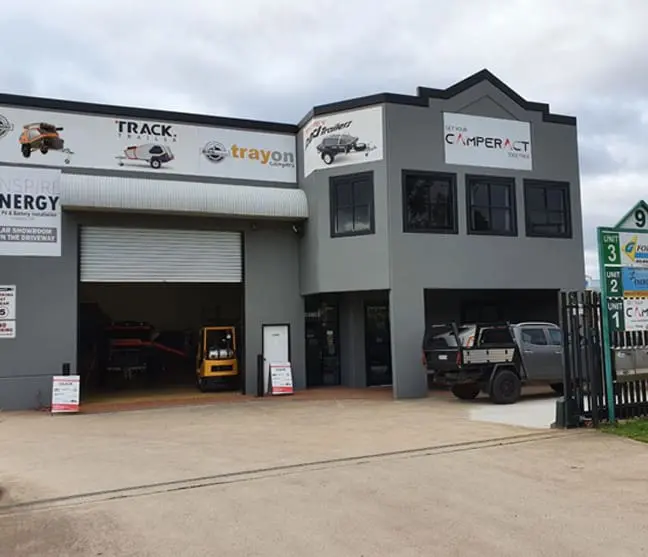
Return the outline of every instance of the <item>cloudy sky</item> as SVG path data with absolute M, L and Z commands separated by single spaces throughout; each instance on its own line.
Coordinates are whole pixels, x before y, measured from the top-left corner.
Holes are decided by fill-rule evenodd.
M 648 34 L 643 30 L 648 17 L 648 0 L 424 0 L 321 2 L 305 0 L 111 0 L 105 3 L 88 0 L 57 0 L 53 2 L 4 2 L 2 9 L 2 33 L 0 37 L 0 90 L 5 92 L 279 121 L 296 122 L 314 105 L 383 91 L 413 93 L 418 85 L 444 88 L 486 66 L 526 99 L 550 103 L 553 111 L 578 116 L 579 122 L 587 272 L 595 274 L 595 226 L 614 224 L 637 200 L 648 195 Z

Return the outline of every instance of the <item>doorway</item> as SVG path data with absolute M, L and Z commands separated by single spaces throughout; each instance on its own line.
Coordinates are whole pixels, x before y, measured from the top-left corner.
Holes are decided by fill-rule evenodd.
M 364 319 L 365 325 L 365 351 L 367 386 L 386 386 L 392 384 L 391 343 L 389 312 L 389 304 L 384 303 L 365 303 Z
M 305 303 L 306 314 L 305 319 L 307 387 L 337 386 L 341 385 L 339 342 L 339 304 L 337 299 L 323 299 L 319 297 L 307 297 Z
M 290 363 L 290 328 L 288 324 L 278 324 L 274 325 L 263 325 L 262 347 L 264 362 L 264 392 L 269 392 L 269 376 L 270 364 L 281 364 Z

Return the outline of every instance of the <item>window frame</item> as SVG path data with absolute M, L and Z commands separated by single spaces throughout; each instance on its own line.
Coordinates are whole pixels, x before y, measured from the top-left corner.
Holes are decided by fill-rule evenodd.
M 550 339 L 546 327 L 538 325 L 526 325 L 521 328 L 521 332 L 523 343 L 527 345 L 532 346 L 544 347 L 551 346 Z M 524 337 L 526 330 L 541 331 L 544 339 L 545 340 L 544 344 L 537 344 L 533 342 L 529 341 L 524 341 Z
M 413 234 L 458 234 L 458 201 L 457 174 L 445 172 L 423 171 L 408 169 L 403 169 L 401 175 L 401 182 L 402 186 L 401 191 L 402 213 L 402 233 Z M 452 198 L 451 203 L 453 224 L 452 228 L 447 229 L 433 228 L 412 228 L 408 225 L 407 196 L 407 177 L 417 176 L 435 179 L 447 179 L 450 184 L 450 190 Z
M 540 238 L 570 239 L 573 237 L 572 214 L 570 183 L 563 181 L 532 179 L 523 179 L 525 221 L 525 233 L 527 237 Z M 542 188 L 546 191 L 548 189 L 558 189 L 562 190 L 566 207 L 564 213 L 566 217 L 565 233 L 559 234 L 533 232 L 530 216 L 531 210 L 529 202 L 528 190 L 531 188 Z M 545 206 L 542 211 L 549 212 L 559 212 L 550 210 Z
M 374 171 L 364 172 L 334 176 L 329 177 L 329 206 L 330 228 L 330 237 L 334 238 L 375 235 L 375 196 Z M 370 225 L 368 230 L 344 232 L 338 232 L 336 226 L 338 210 L 337 197 L 337 188 L 340 183 L 348 182 L 351 187 L 353 182 L 362 180 L 367 178 L 371 187 L 371 192 L 369 206 L 369 219 Z M 354 201 L 353 208 L 355 217 L 355 197 L 353 192 L 352 194 Z
M 466 199 L 466 216 L 467 218 L 466 227 L 468 235 L 490 236 L 513 237 L 518 236 L 517 202 L 516 189 L 517 183 L 515 177 L 508 177 L 487 175 L 465 174 L 464 183 Z M 472 187 L 474 183 L 487 181 L 489 185 L 501 185 L 508 186 L 510 195 L 511 227 L 511 231 L 474 230 L 472 226 L 472 210 L 473 206 L 471 200 Z M 489 209 L 493 208 L 489 205 Z

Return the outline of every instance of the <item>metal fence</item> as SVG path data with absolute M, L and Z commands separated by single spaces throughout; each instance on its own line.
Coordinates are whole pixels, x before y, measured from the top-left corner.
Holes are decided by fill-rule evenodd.
M 606 385 L 601 300 L 601 293 L 592 291 L 560 292 L 560 320 L 563 336 L 564 399 L 561 403 L 563 426 L 571 427 L 591 422 L 594 427 L 610 418 L 609 395 L 613 397 L 614 418 L 619 419 L 648 416 L 648 331 L 610 332 L 612 389 L 609 394 Z

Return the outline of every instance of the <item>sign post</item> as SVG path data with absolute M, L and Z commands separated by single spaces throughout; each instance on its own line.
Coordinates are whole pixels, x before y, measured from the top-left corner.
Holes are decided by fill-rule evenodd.
M 597 228 L 601 296 L 602 328 L 606 390 L 608 403 L 608 418 L 611 424 L 616 419 L 612 365 L 611 332 L 648 330 L 648 204 L 641 200 L 612 228 L 601 227 Z

